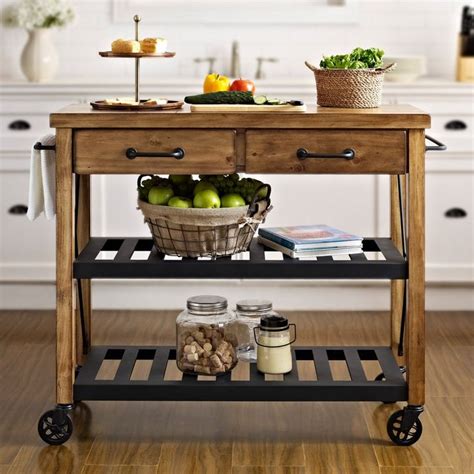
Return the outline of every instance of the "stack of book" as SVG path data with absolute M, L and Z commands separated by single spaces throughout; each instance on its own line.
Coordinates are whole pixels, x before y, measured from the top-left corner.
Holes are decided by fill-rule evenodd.
M 345 255 L 362 253 L 362 238 L 358 236 L 324 225 L 310 225 L 304 226 L 264 228 L 259 228 L 259 242 L 265 246 L 283 253 L 293 258 L 316 257 L 339 255 Z

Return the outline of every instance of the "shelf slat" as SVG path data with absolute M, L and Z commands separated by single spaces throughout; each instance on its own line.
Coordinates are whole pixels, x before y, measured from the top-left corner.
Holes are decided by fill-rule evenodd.
M 150 238 L 92 238 L 74 263 L 74 278 L 152 278 L 163 279 L 186 278 L 201 279 L 205 278 L 220 279 L 396 279 L 407 279 L 407 263 L 389 238 L 364 239 L 363 244 L 363 252 L 379 252 L 384 255 L 384 260 L 372 260 L 367 258 L 365 253 L 351 255 L 349 260 L 337 260 L 332 257 L 319 257 L 315 260 L 283 258 L 281 253 L 262 246 L 254 239 L 249 250 L 249 260 L 225 258 L 201 260 L 194 258 L 169 258 L 157 252 Z M 97 258 L 101 251 L 116 251 L 115 257 L 110 259 Z M 132 259 L 135 251 L 145 252 L 145 258 L 137 260 Z

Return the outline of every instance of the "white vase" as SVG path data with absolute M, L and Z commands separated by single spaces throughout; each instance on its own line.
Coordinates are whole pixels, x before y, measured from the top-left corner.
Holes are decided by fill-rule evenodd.
M 21 57 L 21 67 L 24 74 L 30 82 L 34 82 L 38 83 L 47 82 L 55 76 L 58 66 L 58 57 L 56 49 L 51 37 L 51 30 L 46 28 L 39 28 L 28 31 L 28 40 L 23 50 Z

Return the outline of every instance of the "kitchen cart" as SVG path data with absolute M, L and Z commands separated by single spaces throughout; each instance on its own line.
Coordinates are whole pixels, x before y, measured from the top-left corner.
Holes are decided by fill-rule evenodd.
M 61 444 L 71 436 L 72 424 L 68 412 L 78 400 L 267 401 L 408 401 L 407 406 L 390 417 L 387 425 L 389 437 L 399 445 L 412 445 L 421 435 L 422 427 L 419 417 L 425 401 L 424 256 L 424 185 L 425 129 L 430 127 L 430 116 L 410 106 L 396 105 L 372 109 L 330 109 L 313 106 L 305 113 L 193 113 L 188 110 L 157 112 L 113 112 L 93 111 L 84 105 L 74 105 L 51 115 L 51 124 L 56 130 L 57 276 L 57 350 L 56 407 L 42 416 L 38 426 L 41 437 L 50 444 Z M 300 381 L 296 369 L 279 381 L 267 382 L 251 363 L 249 381 L 233 381 L 231 375 L 220 376 L 214 381 L 203 381 L 192 375 L 184 375 L 180 381 L 165 380 L 164 373 L 168 362 L 177 356 L 174 347 L 94 346 L 91 331 L 90 283 L 94 278 L 126 278 L 385 279 L 391 279 L 391 345 L 387 347 L 297 347 L 292 350 L 294 360 L 314 361 L 317 381 Z M 250 247 L 248 260 L 227 257 L 215 260 L 169 259 L 156 252 L 149 238 L 90 238 L 90 174 L 225 174 L 235 172 L 293 174 L 391 174 L 391 238 L 364 238 L 363 252 L 381 252 L 383 259 L 369 261 L 365 254 L 351 255 L 347 262 L 325 257 L 310 261 L 267 259 L 266 249 L 255 242 Z M 331 360 L 345 360 L 351 377 L 349 381 L 333 380 L 330 368 Z M 152 364 L 147 380 L 130 380 L 135 362 L 146 359 Z M 97 375 L 103 361 L 114 359 L 118 365 L 114 380 L 100 380 Z M 378 360 L 383 372 L 374 380 L 367 380 L 362 364 L 364 360 Z M 148 252 L 146 261 L 132 258 L 137 251 Z M 105 261 L 99 254 L 114 250 L 115 257 Z M 442 149 L 438 143 L 428 149 Z

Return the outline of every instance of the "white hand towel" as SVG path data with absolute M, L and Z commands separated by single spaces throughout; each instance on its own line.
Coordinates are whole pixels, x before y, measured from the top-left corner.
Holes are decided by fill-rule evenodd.
M 30 167 L 29 193 L 27 217 L 33 222 L 43 211 L 48 220 L 53 219 L 56 213 L 55 198 L 55 159 L 56 155 L 54 150 L 36 150 L 33 146 L 31 150 Z M 55 145 L 55 135 L 46 135 L 39 141 L 44 145 Z

